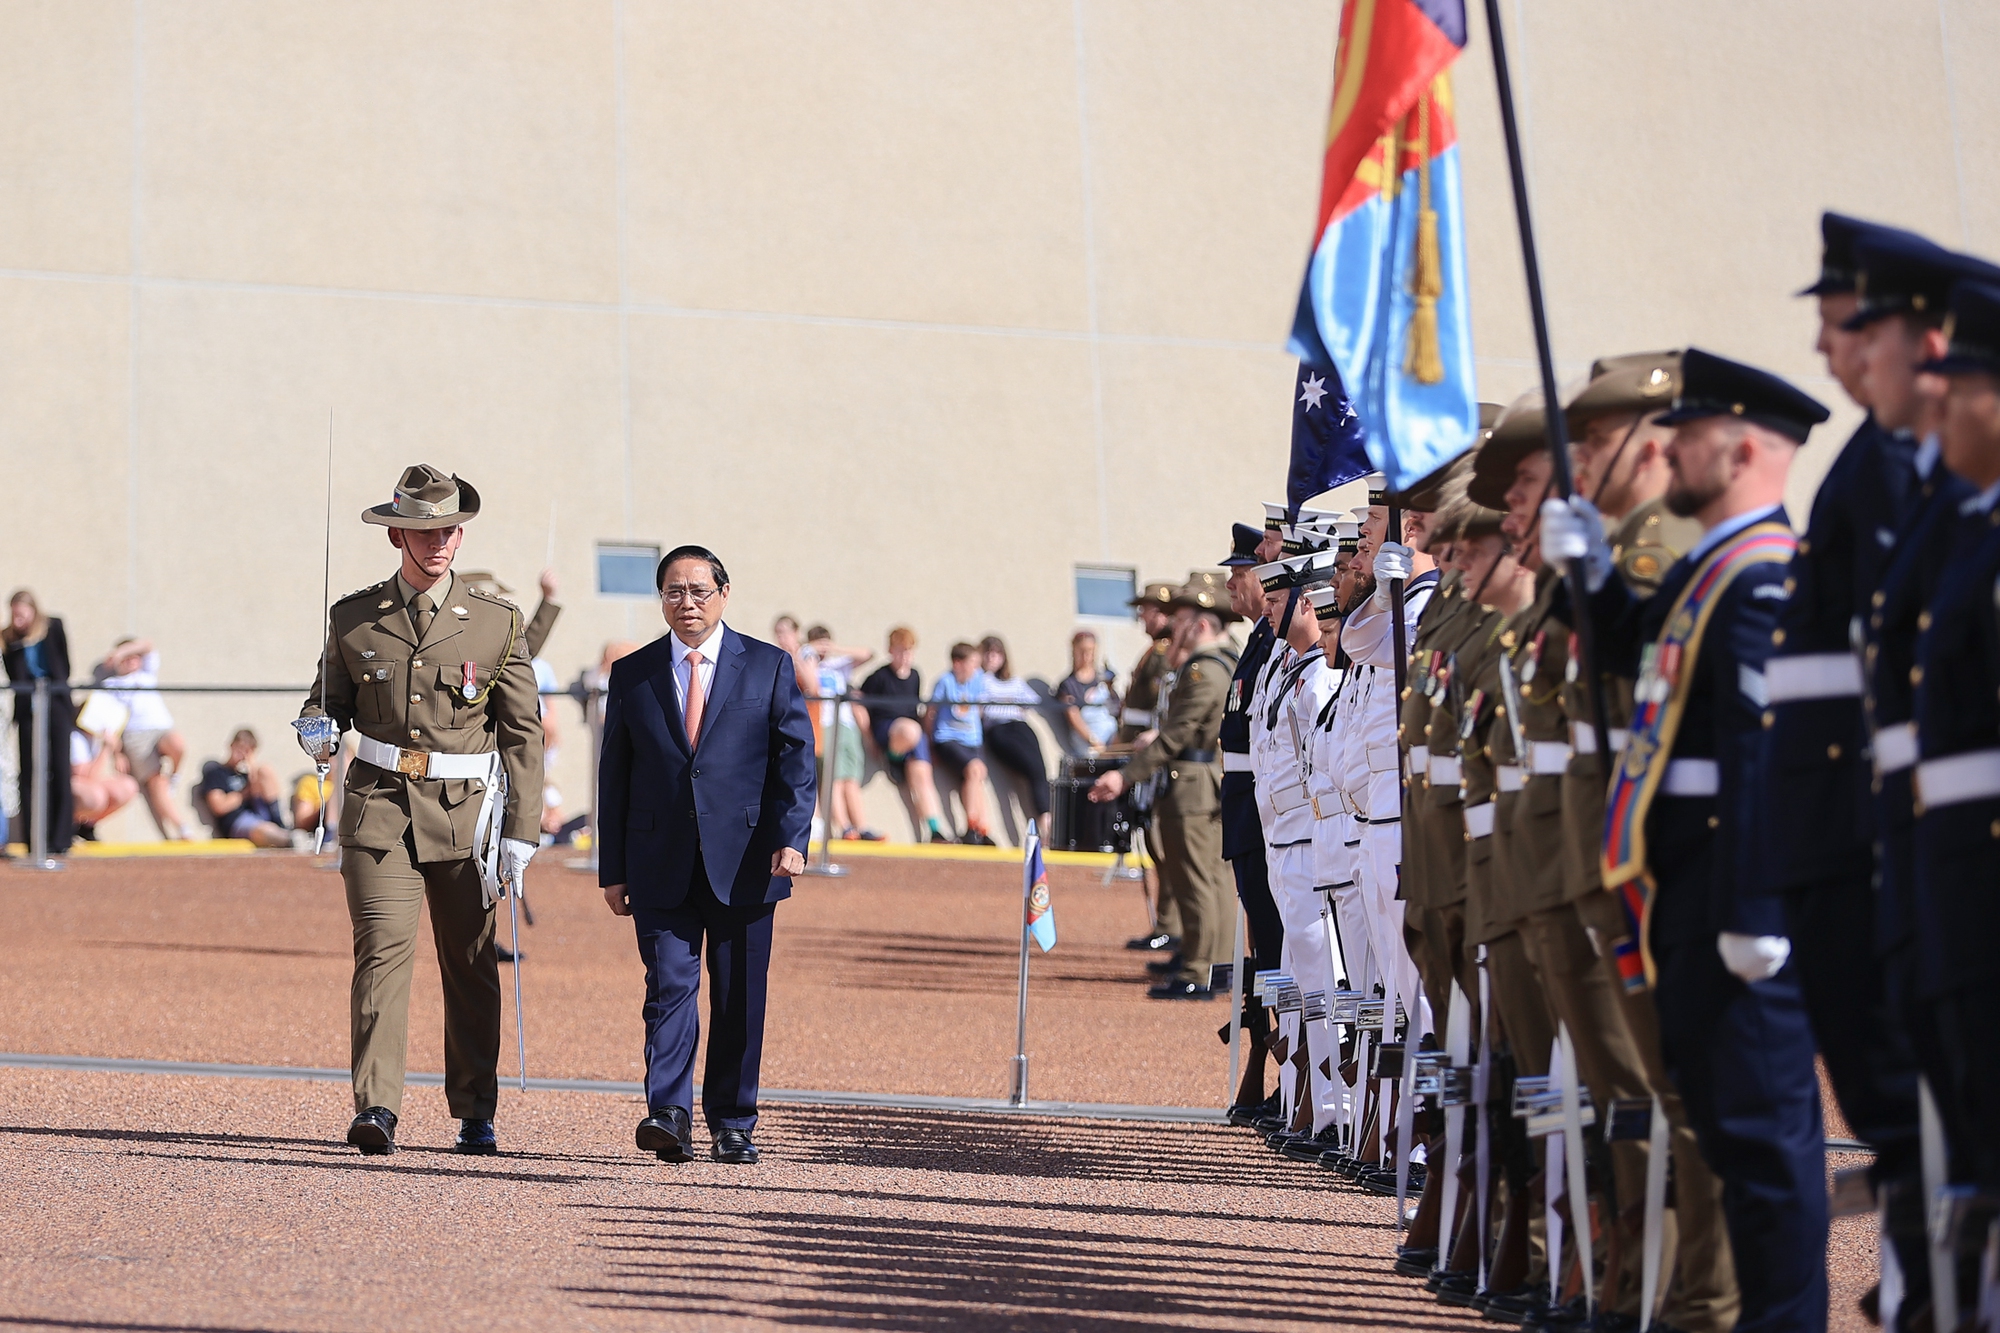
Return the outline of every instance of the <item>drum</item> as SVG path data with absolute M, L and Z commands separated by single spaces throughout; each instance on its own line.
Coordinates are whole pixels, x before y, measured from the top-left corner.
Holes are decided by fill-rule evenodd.
M 1087 794 L 1101 774 L 1120 769 L 1130 762 L 1130 754 L 1069 757 L 1062 759 L 1057 776 L 1051 782 L 1051 833 L 1049 845 L 1054 850 L 1126 853 L 1132 850 L 1134 829 L 1128 793 L 1115 802 L 1091 803 Z

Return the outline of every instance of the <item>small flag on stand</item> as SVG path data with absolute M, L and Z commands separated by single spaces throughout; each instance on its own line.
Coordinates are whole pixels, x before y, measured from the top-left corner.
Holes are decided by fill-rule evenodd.
M 1290 464 L 1287 483 L 1287 502 L 1293 519 L 1307 500 L 1375 471 L 1366 451 L 1364 430 L 1335 373 L 1300 362 L 1295 388 Z
M 1289 349 L 1315 370 L 1336 372 L 1366 433 L 1366 451 L 1392 491 L 1403 489 L 1472 446 L 1478 427 L 1454 104 L 1448 70 L 1467 40 L 1464 0 L 1351 0 L 1342 9 L 1318 223 Z
M 1027 905 L 1027 927 L 1032 937 L 1045 954 L 1056 945 L 1057 933 L 1040 841 L 1031 824 L 1026 842 L 1024 860 L 1024 883 Z

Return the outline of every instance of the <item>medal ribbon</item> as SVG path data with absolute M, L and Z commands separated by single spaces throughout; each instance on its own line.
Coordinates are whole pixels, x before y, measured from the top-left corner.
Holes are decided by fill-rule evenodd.
M 1753 565 L 1789 562 L 1797 548 L 1797 536 L 1781 522 L 1757 522 L 1709 552 L 1679 595 L 1657 642 L 1646 648 L 1637 687 L 1631 736 L 1614 774 L 1608 797 L 1601 863 L 1605 888 L 1618 894 L 1632 935 L 1615 945 L 1616 960 L 1627 991 L 1641 991 L 1652 984 L 1655 972 L 1646 939 L 1656 884 L 1648 871 L 1644 829 L 1647 814 L 1661 784 L 1691 688 L 1701 643 L 1710 617 L 1735 578 Z

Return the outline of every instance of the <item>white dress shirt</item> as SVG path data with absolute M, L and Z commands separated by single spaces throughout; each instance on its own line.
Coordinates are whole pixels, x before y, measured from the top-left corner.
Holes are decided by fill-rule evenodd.
M 716 660 L 721 648 L 724 632 L 724 625 L 719 621 L 706 638 L 699 644 L 691 648 L 676 635 L 672 636 L 672 658 L 674 677 L 682 707 L 684 724 L 689 691 L 689 653 L 698 651 L 702 656 L 700 683 L 705 707 L 711 701 Z

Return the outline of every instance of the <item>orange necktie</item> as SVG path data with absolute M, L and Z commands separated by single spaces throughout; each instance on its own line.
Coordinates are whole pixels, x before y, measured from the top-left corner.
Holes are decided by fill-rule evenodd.
M 697 745 L 704 706 L 704 693 L 699 672 L 703 659 L 699 651 L 690 651 L 685 658 L 689 668 L 689 680 L 684 715 L 684 726 L 690 746 Z

